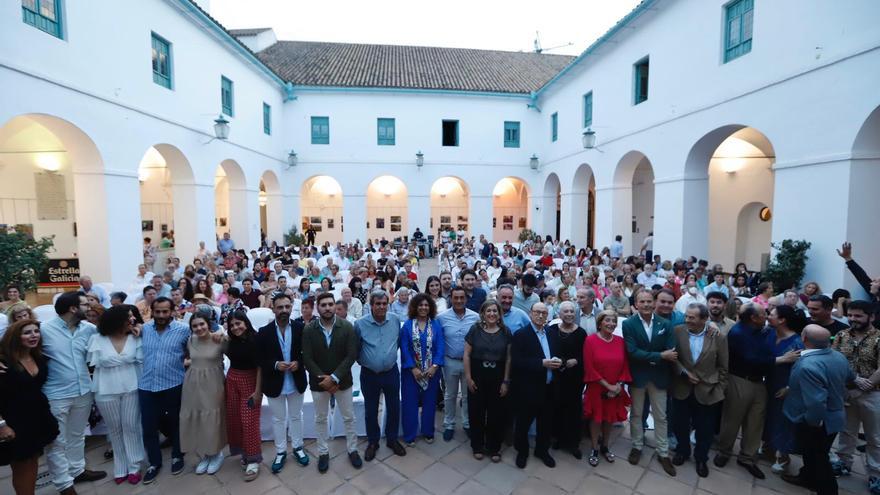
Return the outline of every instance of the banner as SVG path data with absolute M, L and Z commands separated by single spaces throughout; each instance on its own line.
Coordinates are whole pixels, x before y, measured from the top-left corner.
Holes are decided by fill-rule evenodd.
M 79 262 L 78 258 L 69 258 L 65 259 L 50 259 L 47 268 L 39 275 L 38 287 L 78 287 L 80 274 Z

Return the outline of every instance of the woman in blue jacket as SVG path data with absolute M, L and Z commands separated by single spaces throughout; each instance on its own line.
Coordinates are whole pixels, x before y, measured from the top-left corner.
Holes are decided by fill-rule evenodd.
M 403 325 L 400 332 L 402 416 L 404 439 L 408 446 L 413 446 L 419 429 L 419 404 L 422 403 L 421 422 L 421 434 L 429 444 L 434 441 L 434 422 L 437 394 L 444 358 L 444 330 L 436 318 L 436 305 L 430 297 L 421 292 L 411 299 L 408 309 L 408 319 Z

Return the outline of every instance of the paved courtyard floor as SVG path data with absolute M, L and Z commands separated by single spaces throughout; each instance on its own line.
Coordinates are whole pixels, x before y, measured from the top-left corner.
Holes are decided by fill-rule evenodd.
M 169 450 L 164 450 L 165 465 L 156 482 L 150 485 L 116 485 L 109 476 L 100 482 L 77 485 L 78 494 L 131 494 L 192 495 L 251 494 L 256 495 L 389 494 L 411 495 L 432 494 L 528 494 L 545 495 L 568 494 L 593 495 L 751 495 L 806 494 L 806 490 L 788 484 L 770 472 L 769 464 L 762 462 L 761 467 L 767 476 L 766 480 L 756 480 L 732 460 L 724 469 L 718 469 L 709 461 L 709 478 L 699 479 L 691 462 L 677 468 L 677 477 L 671 478 L 664 473 L 652 449 L 646 447 L 640 465 L 632 466 L 625 460 L 630 448 L 628 426 L 613 429 L 611 449 L 619 458 L 612 465 L 603 460 L 593 469 L 585 459 L 578 461 L 564 451 L 552 451 L 558 466 L 553 469 L 546 468 L 537 458 L 530 457 L 527 469 L 521 470 L 514 466 L 515 452 L 510 446 L 504 449 L 502 463 L 494 464 L 487 459 L 478 461 L 473 458 L 465 434 L 459 429 L 451 442 L 444 442 L 441 435 L 442 413 L 436 416 L 438 432 L 433 445 L 420 440 L 402 457 L 394 456 L 383 444 L 376 459 L 356 471 L 346 457 L 344 438 L 332 440 L 330 471 L 322 475 L 316 469 L 317 451 L 314 440 L 307 440 L 305 446 L 313 461 L 305 469 L 290 461 L 278 476 L 269 472 L 275 448 L 271 442 L 263 442 L 264 459 L 259 478 L 249 484 L 243 481 L 238 459 L 227 458 L 221 470 L 215 475 L 195 475 L 195 456 L 187 456 L 187 469 L 177 477 L 170 474 Z M 855 461 L 853 475 L 839 479 L 842 495 L 867 494 L 864 455 L 860 454 Z M 90 469 L 101 469 L 112 473 L 112 462 L 104 459 L 103 454 L 107 447 L 104 437 L 95 437 L 87 441 L 87 464 Z M 10 469 L 3 466 L 0 470 L 0 495 L 12 494 Z M 422 275 L 437 273 L 435 260 L 425 260 L 422 265 Z M 50 486 L 45 486 L 36 492 L 41 495 L 57 493 Z M 362 438 L 358 446 L 362 456 L 366 446 L 366 440 Z M 800 468 L 800 458 L 793 457 L 793 470 Z M 648 445 L 653 445 L 653 432 L 647 432 Z M 588 448 L 588 439 L 583 439 L 582 448 Z

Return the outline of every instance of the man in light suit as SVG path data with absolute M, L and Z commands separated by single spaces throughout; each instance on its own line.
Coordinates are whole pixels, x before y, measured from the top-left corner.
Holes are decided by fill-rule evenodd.
M 805 327 L 802 334 L 805 349 L 801 353 L 800 359 L 793 366 L 789 382 L 789 389 L 783 405 L 783 414 L 795 424 L 797 440 L 802 447 L 804 464 L 797 476 L 784 474 L 782 478 L 787 482 L 805 487 L 822 495 L 837 495 L 838 487 L 828 455 L 837 433 L 846 428 L 846 416 L 844 408 L 846 384 L 855 380 L 855 376 L 846 358 L 837 351 L 830 349 L 830 331 L 818 325 L 810 324 Z
M 673 329 L 668 321 L 654 314 L 654 299 L 650 290 L 642 289 L 635 295 L 637 313 L 624 321 L 623 332 L 630 369 L 633 380 L 629 389 L 632 400 L 630 423 L 632 446 L 628 459 L 631 464 L 637 465 L 641 458 L 641 452 L 644 445 L 644 426 L 642 420 L 644 404 L 647 396 L 651 404 L 651 409 L 654 419 L 658 459 L 665 472 L 671 476 L 675 476 L 676 472 L 668 454 L 667 420 L 666 416 L 667 404 L 667 390 L 670 380 L 671 368 L 670 364 L 678 360 L 678 354 L 675 349 L 675 339 Z
M 709 472 L 707 464 L 709 451 L 720 410 L 720 405 L 724 398 L 728 371 L 728 348 L 725 336 L 720 332 L 711 332 L 709 328 L 709 310 L 703 303 L 691 303 L 686 307 L 685 324 L 674 328 L 678 360 L 671 389 L 674 413 L 672 421 L 677 440 L 673 464 L 677 466 L 682 465 L 691 455 L 690 430 L 693 423 L 696 436 L 696 446 L 693 453 L 697 472 L 700 477 L 707 477 Z

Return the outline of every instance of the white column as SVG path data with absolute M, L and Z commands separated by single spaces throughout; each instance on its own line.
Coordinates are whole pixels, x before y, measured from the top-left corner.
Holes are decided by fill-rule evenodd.
M 213 184 L 204 184 L 190 183 L 188 184 L 172 184 L 172 192 L 174 204 L 173 208 L 175 232 L 175 253 L 181 260 L 183 266 L 192 262 L 199 249 L 199 242 L 204 242 L 207 249 L 211 251 L 216 250 L 215 207 L 215 189 Z
M 704 259 L 708 258 L 708 176 L 695 178 L 676 177 L 655 179 L 654 253 L 659 254 L 665 259 L 672 259 L 693 255 Z M 634 246 L 635 251 L 641 246 Z
M 615 201 L 615 193 L 617 192 L 613 186 L 597 186 L 595 190 L 596 198 L 596 210 L 600 213 L 595 216 L 595 238 L 594 243 L 599 247 L 610 246 L 616 234 L 624 235 L 624 241 L 625 253 L 629 253 L 629 244 L 626 242 L 629 238 L 630 228 L 623 232 L 619 232 L 617 227 L 620 223 L 619 218 L 627 213 L 625 212 L 618 212 L 618 206 Z
M 493 229 L 492 225 L 493 211 L 493 201 L 494 197 L 491 193 L 487 195 L 477 195 L 472 193 L 469 198 L 469 229 L 472 235 L 477 236 L 484 234 L 488 239 L 493 240 Z M 436 237 L 436 228 L 434 234 Z
M 77 224 L 77 243 L 81 274 L 89 275 L 97 282 L 110 282 L 119 288 L 126 287 L 136 273 L 137 265 L 143 262 L 142 237 L 140 227 L 141 216 L 139 202 L 140 194 L 137 173 L 120 170 L 105 170 L 81 169 L 74 172 L 75 204 L 75 216 Z
M 235 242 L 238 249 L 243 249 L 247 251 L 258 248 L 260 244 L 259 190 L 243 187 L 229 187 L 229 230 L 232 238 Z
M 583 192 L 576 193 L 572 192 L 566 193 L 565 191 L 561 195 L 561 217 L 560 240 L 569 239 L 572 243 L 580 248 L 586 246 L 588 234 L 588 223 L 589 215 L 588 206 L 589 192 Z
M 354 242 L 359 239 L 362 244 L 366 242 L 367 235 L 366 222 L 366 195 L 362 194 L 357 195 L 349 194 L 345 194 L 343 198 L 343 210 L 344 242 Z
M 298 231 L 302 230 L 300 221 L 301 213 L 301 209 L 300 204 L 301 200 L 299 194 L 291 195 L 282 193 L 280 201 L 281 205 L 279 213 L 280 214 L 281 234 L 277 240 L 279 245 L 283 245 L 284 235 L 295 225 Z
M 528 225 L 531 230 L 541 235 L 543 238 L 555 224 L 546 225 L 546 215 L 549 214 L 546 209 L 551 209 L 555 219 L 555 198 L 553 203 L 546 201 L 543 195 L 533 195 L 529 197 Z M 499 217 L 497 221 L 500 229 L 502 219 Z
M 430 226 L 431 207 L 430 206 L 430 192 L 420 191 L 416 193 L 410 192 L 408 196 L 407 207 L 407 219 L 405 223 L 406 232 L 402 233 L 410 237 L 417 227 L 424 233 L 431 231 Z

